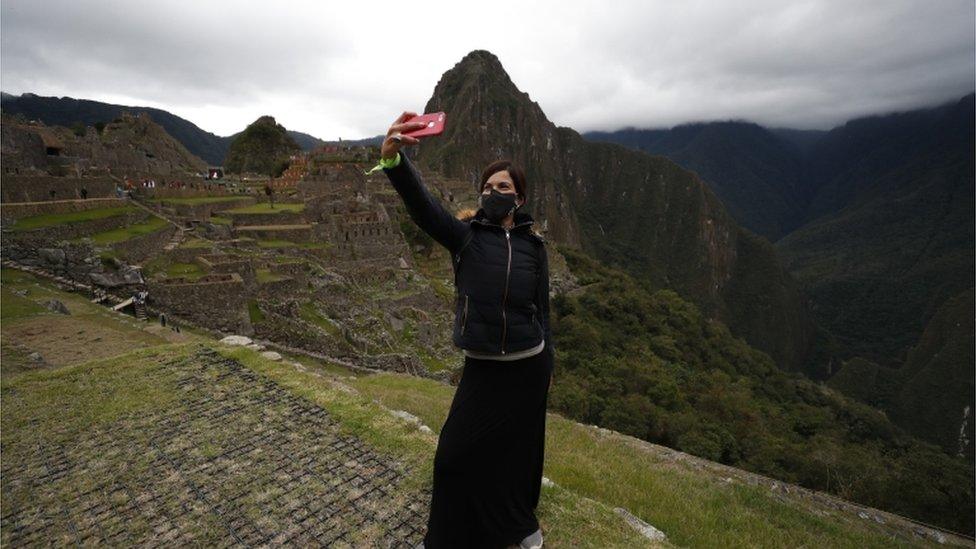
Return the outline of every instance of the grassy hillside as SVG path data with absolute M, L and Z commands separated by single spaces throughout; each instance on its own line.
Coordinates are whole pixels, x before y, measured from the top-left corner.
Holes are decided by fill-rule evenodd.
M 562 250 L 575 276 L 586 285 L 581 291 L 554 299 L 553 331 L 558 357 L 551 407 L 579 421 L 597 424 L 710 459 L 806 486 L 960 531 L 973 531 L 973 473 L 965 460 L 951 457 L 939 449 L 909 436 L 876 410 L 799 376 L 782 372 L 767 355 L 731 336 L 724 325 L 704 318 L 697 308 L 670 291 L 654 291 L 640 285 L 624 273 L 606 268 L 576 251 Z
M 5 545 L 31 539 L 38 543 L 104 540 L 108 543 L 215 543 L 228 539 L 227 525 L 241 536 L 281 533 L 271 539 L 300 541 L 308 532 L 292 512 L 340 494 L 359 497 L 342 483 L 326 491 L 318 479 L 297 493 L 278 490 L 273 467 L 281 455 L 272 440 L 291 452 L 329 455 L 320 438 L 336 435 L 309 431 L 317 425 L 310 417 L 291 423 L 294 410 L 324 410 L 335 424 L 336 433 L 403 472 L 401 478 L 386 485 L 388 496 L 370 508 L 349 509 L 338 519 L 354 520 L 358 512 L 377 517 L 398 516 L 428 489 L 437 434 L 427 434 L 390 414 L 389 409 L 407 410 L 437 431 L 446 416 L 454 389 L 438 382 L 393 374 L 354 377 L 337 367 L 305 359 L 272 361 L 249 349 L 222 347 L 203 336 L 160 329 L 111 312 L 20 273 L 4 270 L 2 281 L 3 344 L 3 536 Z M 935 534 L 912 535 L 912 527 L 891 516 L 868 509 L 856 511 L 793 488 L 590 427 L 550 414 L 547 434 L 545 475 L 556 483 L 544 489 L 538 512 L 548 547 L 651 547 L 612 510 L 620 506 L 667 533 L 670 543 L 682 546 L 750 546 L 913 547 L 935 545 Z M 353 536 L 337 545 L 374 542 L 390 534 L 391 520 L 363 523 Z M 64 322 L 93 342 L 80 354 L 78 345 L 38 326 L 54 326 Z M 58 476 L 40 484 L 37 475 L 48 469 L 24 467 L 38 459 L 60 464 Z M 72 315 L 49 312 L 42 304 L 53 297 L 65 302 Z M 186 477 L 159 475 L 163 467 L 178 466 Z M 187 480 L 197 481 L 196 492 L 175 490 Z M 275 439 L 276 430 L 288 426 L 293 438 Z M 40 364 L 28 355 L 39 348 L 46 360 Z M 222 514 L 209 513 L 210 506 L 223 503 Z M 244 460 L 232 452 L 239 447 L 245 448 Z M 180 436 L 164 434 L 175 427 Z M 169 466 L 157 456 L 169 456 Z

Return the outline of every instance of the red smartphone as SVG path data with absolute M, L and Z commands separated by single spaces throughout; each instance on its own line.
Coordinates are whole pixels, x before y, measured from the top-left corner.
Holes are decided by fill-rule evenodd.
M 446 120 L 446 116 L 444 112 L 437 112 L 435 113 L 423 114 L 405 121 L 406 122 L 424 122 L 427 126 L 408 132 L 402 132 L 402 135 L 418 138 L 440 135 L 444 131 Z

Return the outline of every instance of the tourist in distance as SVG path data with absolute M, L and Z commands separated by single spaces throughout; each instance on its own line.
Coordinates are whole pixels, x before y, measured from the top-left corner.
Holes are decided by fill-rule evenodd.
M 549 322 L 549 273 L 545 241 L 532 230 L 533 218 L 518 209 L 526 203 L 526 183 L 523 171 L 509 161 L 495 161 L 484 170 L 478 187 L 480 208 L 472 215 L 454 216 L 427 190 L 411 161 L 401 151 L 401 147 L 418 143 L 418 139 L 402 134 L 421 128 L 424 124 L 408 121 L 417 114 L 405 111 L 390 127 L 382 144 L 380 165 L 401 197 L 413 222 L 451 253 L 455 275 L 456 298 L 453 342 L 465 355 L 462 376 L 440 435 L 434 462 L 433 490 L 424 549 L 484 547 L 542 547 L 542 534 L 535 512 L 540 496 L 543 465 L 547 397 L 555 361 Z

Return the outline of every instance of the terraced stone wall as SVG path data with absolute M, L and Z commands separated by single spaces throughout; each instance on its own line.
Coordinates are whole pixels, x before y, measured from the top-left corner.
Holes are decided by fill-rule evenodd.
M 307 223 L 305 216 L 302 212 L 282 211 L 274 213 L 230 213 L 225 214 L 232 219 L 234 226 L 269 225 L 286 225 L 303 224 Z
M 112 249 L 119 257 L 128 262 L 140 264 L 163 253 L 165 245 L 170 242 L 177 228 L 168 224 L 164 228 L 151 233 L 136 236 L 112 245 Z
M 88 198 L 115 198 L 116 182 L 109 178 L 88 178 L 3 174 L 0 189 L 3 203 L 45 201 L 75 199 L 81 199 L 81 189 L 86 189 Z M 51 194 L 52 189 L 55 193 L 53 198 Z
M 180 279 L 171 279 L 159 282 L 153 281 L 148 282 L 149 294 L 149 304 L 158 309 L 168 312 L 202 326 L 224 332 L 248 335 L 253 334 L 247 307 L 247 294 L 243 279 L 235 273 L 227 274 L 209 274 L 195 281 Z
M 149 213 L 141 209 L 111 217 L 69 223 L 65 223 L 34 229 L 29 229 L 5 234 L 3 238 L 21 239 L 26 238 L 37 241 L 57 242 L 63 240 L 72 240 L 99 233 L 144 222 L 150 217 Z
M 127 205 L 126 199 L 112 198 L 101 198 L 85 200 L 64 200 L 17 203 L 0 203 L 0 217 L 4 226 L 22 218 L 44 215 L 70 213 L 105 208 L 123 207 Z

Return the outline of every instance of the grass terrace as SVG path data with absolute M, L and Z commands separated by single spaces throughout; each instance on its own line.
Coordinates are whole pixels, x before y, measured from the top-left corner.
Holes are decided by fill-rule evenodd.
M 195 263 L 173 263 L 167 267 L 165 271 L 168 277 L 173 278 L 184 278 L 192 280 L 198 279 L 206 274 L 205 270 Z
M 379 546 L 398 521 L 422 527 L 438 432 L 446 417 L 455 388 L 431 380 L 390 373 L 337 379 L 315 361 L 272 361 L 247 348 L 230 348 L 186 332 L 182 335 L 117 314 L 17 271 L 2 270 L 0 312 L 3 319 L 2 434 L 3 456 L 2 545 L 213 545 L 317 544 L 335 529 L 349 533 L 344 546 Z M 621 506 L 665 532 L 673 545 L 695 547 L 927 547 L 937 543 L 892 537 L 885 526 L 779 489 L 745 483 L 688 461 L 550 414 L 548 423 L 544 474 L 557 484 L 543 487 L 537 514 L 546 534 L 546 547 L 651 547 L 612 510 Z M 436 432 L 430 435 L 388 413 L 388 409 L 408 410 Z M 69 317 L 46 310 L 44 300 L 59 299 L 73 312 Z M 327 514 L 321 509 L 355 499 L 363 505 Z M 416 543 L 420 532 L 412 530 L 399 539 Z M 46 363 L 33 365 L 28 355 L 36 350 Z M 10 290 L 29 289 L 26 299 Z
M 193 205 L 208 204 L 226 202 L 238 201 L 249 197 L 243 196 L 208 196 L 206 197 L 172 198 L 163 198 L 153 199 L 152 201 L 157 203 L 181 205 Z
M 279 275 L 270 271 L 269 269 L 256 269 L 255 273 L 256 275 L 256 279 L 259 283 L 263 283 L 272 282 L 283 280 L 289 277 Z
M 303 303 L 300 307 L 299 312 L 299 317 L 319 327 L 337 339 L 342 340 L 342 335 L 340 327 L 333 321 L 320 312 L 315 306 L 313 302 L 308 301 Z
M 155 217 L 151 217 L 145 222 L 94 234 L 89 237 L 95 245 L 109 245 L 125 241 L 135 237 L 159 231 L 167 226 L 168 222 L 160 218 Z
M 328 249 L 333 246 L 327 242 L 311 242 L 299 243 L 291 241 L 278 239 L 268 239 L 266 240 L 258 240 L 257 245 L 262 248 L 289 248 L 312 249 Z
M 936 545 L 918 540 L 914 543 L 890 537 L 872 521 L 830 510 L 799 499 L 786 497 L 762 485 L 755 486 L 724 478 L 662 453 L 649 452 L 630 443 L 628 437 L 602 434 L 595 429 L 550 413 L 547 422 L 545 474 L 561 488 L 612 507 L 623 507 L 666 533 L 673 544 L 690 547 L 920 547 Z M 393 373 L 357 377 L 349 383 L 363 393 L 390 408 L 409 411 L 438 433 L 446 418 L 455 389 L 435 381 Z M 543 504 L 542 516 L 552 512 Z
M 249 206 L 227 210 L 226 213 L 235 214 L 273 214 L 285 212 L 292 212 L 296 213 L 304 211 L 305 207 L 305 203 L 276 203 L 273 209 L 269 203 L 263 202 Z
M 71 212 L 55 214 L 48 214 L 24 218 L 17 221 L 11 228 L 15 231 L 20 231 L 36 229 L 65 224 L 76 223 L 120 216 L 138 211 L 136 208 L 129 206 L 105 208 L 88 210 L 77 212 Z

